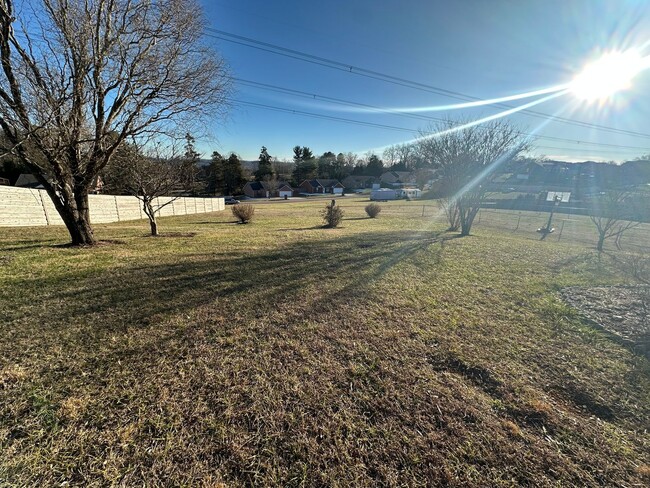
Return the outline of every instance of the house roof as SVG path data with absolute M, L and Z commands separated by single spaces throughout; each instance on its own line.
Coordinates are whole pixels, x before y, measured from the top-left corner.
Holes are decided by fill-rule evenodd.
M 317 179 L 319 180 L 315 180 L 320 183 L 323 187 L 332 187 L 334 186 L 341 185 L 340 181 L 339 181 L 335 179 Z
M 247 185 L 254 191 L 260 191 L 265 189 L 263 182 L 255 181 L 251 181 L 253 182 L 248 182 Z
M 253 191 L 257 191 L 270 190 L 272 186 L 269 182 L 263 181 L 252 181 L 246 183 Z M 277 184 L 278 191 L 280 188 L 287 187 L 292 190 L 292 187 L 288 183 L 280 180 Z
M 390 182 L 409 182 L 414 179 L 413 173 L 406 171 L 388 171 L 384 173 L 380 176 L 381 181 Z
M 36 179 L 36 177 L 31 174 L 20 174 L 16 181 L 15 186 L 19 187 L 30 188 L 43 188 L 42 184 Z
M 306 180 L 302 183 L 308 182 L 307 183 L 314 188 L 321 187 L 333 187 L 338 185 L 343 186 L 338 180 L 334 179 L 314 179 L 310 180 Z

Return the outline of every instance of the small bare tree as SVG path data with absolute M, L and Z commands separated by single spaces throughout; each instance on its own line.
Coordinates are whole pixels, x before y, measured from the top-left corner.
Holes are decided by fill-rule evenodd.
M 144 149 L 139 149 L 134 145 L 127 145 L 114 160 L 106 177 L 106 186 L 109 191 L 129 194 L 140 200 L 143 210 L 149 221 L 152 236 L 159 236 L 157 217 L 162 208 L 171 204 L 180 197 L 182 193 L 190 191 L 192 187 L 191 172 L 195 169 L 187 165 L 183 157 L 178 156 L 174 150 L 169 148 L 164 148 L 159 145 L 152 145 Z M 160 197 L 171 197 L 163 203 L 160 203 Z
M 0 126 L 7 142 L 0 152 L 9 153 L 21 161 L 45 188 L 67 228 L 74 245 L 91 245 L 96 242 L 89 217 L 88 194 L 93 182 L 126 141 L 155 134 L 184 133 L 188 124 L 219 114 L 224 108 L 229 82 L 224 65 L 217 54 L 202 43 L 204 22 L 201 7 L 196 0 L 0 0 Z
M 590 200 L 590 219 L 595 226 L 598 234 L 597 249 L 600 253 L 603 251 L 605 240 L 615 236 L 617 243 L 617 247 L 620 247 L 619 241 L 625 231 L 640 225 L 626 206 L 626 201 L 630 195 L 629 191 L 618 189 L 611 189 L 595 197 Z
M 447 230 L 453 232 L 457 231 L 460 227 L 460 223 L 459 210 L 457 203 L 452 197 L 446 197 L 439 200 L 439 205 L 442 211 L 444 212 L 449 225 Z
M 518 129 L 505 120 L 495 120 L 481 125 L 461 127 L 461 123 L 448 120 L 421 131 L 418 152 L 422 158 L 439 169 L 450 199 L 449 205 L 456 207 L 446 214 L 451 215 L 450 224 L 453 229 L 457 212 L 462 237 L 469 235 L 475 218 L 485 199 L 488 185 L 498 168 L 527 149 L 528 145 L 526 140 Z

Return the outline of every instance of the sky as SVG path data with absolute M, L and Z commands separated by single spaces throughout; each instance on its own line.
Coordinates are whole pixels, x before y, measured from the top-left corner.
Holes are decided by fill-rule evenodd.
M 316 155 L 326 151 L 366 153 L 411 140 L 441 117 L 471 122 L 544 97 L 506 102 L 507 107 L 484 106 L 468 109 L 400 114 L 360 109 L 359 105 L 403 109 L 453 104 L 475 99 L 491 99 L 567 84 L 590 62 L 609 52 L 643 48 L 650 55 L 650 2 L 646 0 L 446 0 L 327 0 L 201 0 L 208 20 L 205 41 L 225 59 L 234 81 L 228 118 L 210 123 L 210 137 L 200 136 L 197 146 L 206 159 L 214 149 L 222 153 L 233 151 L 248 160 L 256 159 L 263 144 L 274 157 L 290 159 L 294 145 L 309 146 Z M 505 117 L 524 132 L 535 135 L 533 154 L 568 161 L 589 160 L 624 161 L 650 152 L 650 69 L 637 74 L 631 86 L 605 102 L 586 103 L 569 92 L 529 108 L 536 114 L 515 113 Z M 283 57 L 274 46 L 294 51 Z M 549 118 L 559 114 L 567 123 Z

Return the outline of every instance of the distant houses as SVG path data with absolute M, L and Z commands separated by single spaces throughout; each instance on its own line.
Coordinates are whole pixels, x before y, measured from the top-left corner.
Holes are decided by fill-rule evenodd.
M 300 185 L 301 194 L 324 194 L 343 195 L 345 186 L 340 181 L 333 179 L 312 179 L 303 181 Z
M 243 193 L 250 198 L 288 198 L 297 194 L 298 190 L 294 189 L 286 182 L 277 182 L 255 181 L 245 183 L 243 189 Z
M 344 186 L 340 181 L 333 179 L 312 179 L 308 180 L 304 180 L 297 188 L 293 188 L 288 182 L 279 182 L 255 181 L 247 182 L 243 188 L 243 193 L 250 198 L 286 198 L 301 195 L 314 195 L 323 194 L 342 195 L 344 192 Z
M 34 189 L 44 189 L 44 186 L 38 181 L 34 175 L 26 173 L 22 173 L 24 174 L 20 174 L 15 183 L 14 186 L 18 187 Z M 97 176 L 93 181 L 93 185 L 91 189 L 90 193 L 97 194 L 102 193 L 104 186 L 104 182 L 101 177 L 102 176 Z
M 416 185 L 416 178 L 414 172 L 402 171 L 387 171 L 380 176 L 380 182 L 382 187 L 398 188 L 415 187 Z
M 346 189 L 353 190 L 369 189 L 373 188 L 373 185 L 379 184 L 379 179 L 374 176 L 350 175 L 343 179 L 342 183 Z
M 650 183 L 650 161 L 639 161 L 626 162 L 620 165 L 590 161 L 573 163 L 560 161 L 530 161 L 516 166 L 508 179 L 503 181 L 503 185 L 515 187 L 549 186 L 569 188 L 586 192 L 618 187 L 633 186 Z

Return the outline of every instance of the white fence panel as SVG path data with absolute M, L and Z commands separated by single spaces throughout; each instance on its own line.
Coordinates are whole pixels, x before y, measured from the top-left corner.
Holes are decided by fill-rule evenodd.
M 0 186 L 0 227 L 64 225 L 52 201 L 46 191 L 42 190 L 4 186 Z M 89 200 L 91 223 L 106 223 L 140 219 L 145 218 L 139 200 L 132 196 L 90 195 Z M 222 211 L 226 208 L 224 198 L 203 198 L 181 197 L 166 205 L 161 209 L 159 216 L 169 216 Z M 171 201 L 172 197 L 159 197 L 159 205 Z

